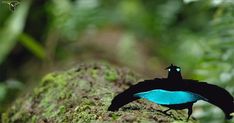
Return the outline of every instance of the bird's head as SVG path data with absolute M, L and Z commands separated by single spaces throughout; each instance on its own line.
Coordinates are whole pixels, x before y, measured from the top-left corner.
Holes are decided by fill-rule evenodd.
M 168 79 L 178 80 L 182 79 L 181 72 L 181 68 L 177 66 L 175 66 L 172 64 L 166 68 L 168 71 Z

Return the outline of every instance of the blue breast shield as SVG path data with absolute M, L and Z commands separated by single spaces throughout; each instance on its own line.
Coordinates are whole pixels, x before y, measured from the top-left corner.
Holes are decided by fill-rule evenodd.
M 206 99 L 199 95 L 194 93 L 183 91 L 170 91 L 159 89 L 155 89 L 157 90 L 153 90 L 144 92 L 137 93 L 133 95 L 140 98 L 144 98 L 155 103 L 163 105 L 171 105 L 187 103 L 192 102 L 196 102 L 198 100 L 206 100 Z

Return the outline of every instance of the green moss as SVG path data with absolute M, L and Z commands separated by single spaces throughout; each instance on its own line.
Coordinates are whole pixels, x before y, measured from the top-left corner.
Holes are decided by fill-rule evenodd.
M 109 81 L 113 81 L 117 80 L 118 76 L 117 71 L 111 68 L 112 69 L 106 69 L 105 72 L 105 79 Z
M 47 122 L 56 123 L 66 123 L 101 122 L 105 121 L 110 122 L 116 121 L 117 122 L 159 122 L 186 121 L 186 115 L 175 111 L 173 112 L 174 117 L 166 115 L 160 112 L 156 111 L 162 109 L 162 107 L 149 102 L 145 100 L 140 100 L 130 103 L 117 112 L 109 112 L 107 109 L 115 95 L 120 91 L 139 80 L 135 74 L 126 69 L 117 68 L 106 64 L 82 64 L 77 67 L 67 71 L 61 72 L 57 72 L 46 75 L 42 80 L 39 86 L 30 93 L 18 99 L 7 112 L 3 113 L 1 117 L 2 122 L 5 123 L 19 122 L 26 123 Z M 137 110 L 130 110 L 132 109 L 139 109 Z

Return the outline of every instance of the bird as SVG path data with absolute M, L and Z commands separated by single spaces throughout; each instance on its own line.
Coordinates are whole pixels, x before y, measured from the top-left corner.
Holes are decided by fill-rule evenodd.
M 155 78 L 150 80 L 146 80 L 139 82 L 135 85 L 131 86 L 127 89 L 121 93 L 115 96 L 112 101 L 110 106 L 108 107 L 108 111 L 117 111 L 123 106 L 131 102 L 142 98 L 152 102 L 169 108 L 163 112 L 165 113 L 172 109 L 177 110 L 188 109 L 188 114 L 187 121 L 188 121 L 193 111 L 193 104 L 198 101 L 202 100 L 212 104 L 218 107 L 222 110 L 225 115 L 225 119 L 231 119 L 234 111 L 234 101 L 233 97 L 229 92 L 222 88 L 216 85 L 210 84 L 206 82 L 201 82 L 197 80 L 187 79 L 183 79 L 181 73 L 181 68 L 172 64 L 166 68 L 168 70 L 168 74 L 167 78 Z

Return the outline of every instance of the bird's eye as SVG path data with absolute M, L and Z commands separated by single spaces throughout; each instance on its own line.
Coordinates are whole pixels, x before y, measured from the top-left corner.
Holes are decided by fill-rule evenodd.
M 176 72 L 177 70 L 179 73 L 180 69 L 181 68 L 176 68 Z
M 168 69 L 168 71 L 171 71 L 171 69 Z

